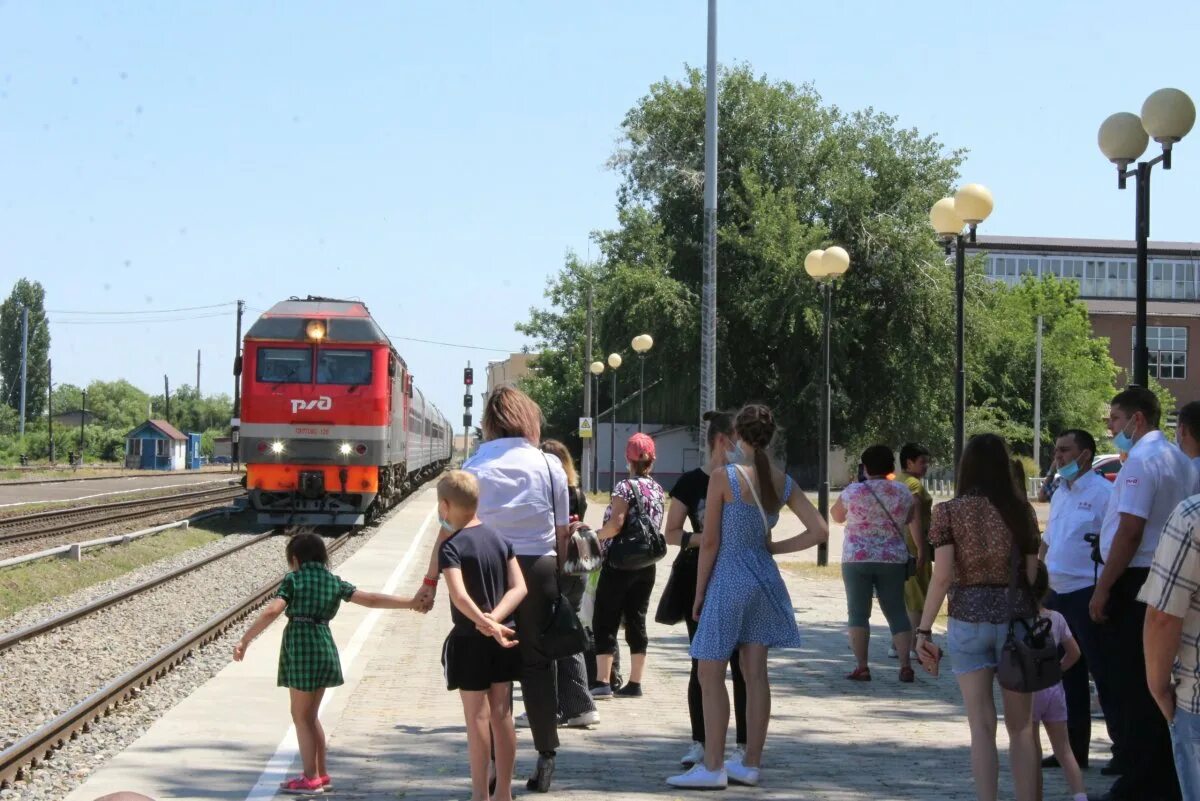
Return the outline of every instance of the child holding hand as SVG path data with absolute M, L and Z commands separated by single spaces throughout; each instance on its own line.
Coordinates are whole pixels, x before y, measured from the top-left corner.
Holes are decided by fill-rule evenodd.
M 277 680 L 278 686 L 289 688 L 291 711 L 303 764 L 303 774 L 280 784 L 283 793 L 303 795 L 320 794 L 333 788 L 326 767 L 326 739 L 318 715 L 325 689 L 344 684 L 339 655 L 329 624 L 343 601 L 373 608 L 416 609 L 413 599 L 359 590 L 330 571 L 324 541 L 316 534 L 304 533 L 293 536 L 288 542 L 285 553 L 291 571 L 284 578 L 276 595 L 235 646 L 233 654 L 234 661 L 242 661 L 249 644 L 285 611 L 289 622 L 283 633 Z
M 516 742 L 511 706 L 512 682 L 520 676 L 522 662 L 514 635 L 512 615 L 528 591 L 511 545 L 475 516 L 480 490 L 475 476 L 461 470 L 451 470 L 437 483 L 439 522 L 450 535 L 438 549 L 438 566 L 445 580 L 452 605 L 453 628 L 444 644 L 442 662 L 448 689 L 459 691 L 466 723 L 473 801 L 510 801 Z M 494 796 L 489 791 L 489 759 L 494 748 L 497 775 Z

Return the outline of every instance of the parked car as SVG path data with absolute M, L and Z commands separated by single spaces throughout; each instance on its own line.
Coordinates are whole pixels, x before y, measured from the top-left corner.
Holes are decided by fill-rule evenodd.
M 1099 475 L 1105 478 L 1110 482 L 1115 482 L 1116 477 L 1122 466 L 1121 457 L 1117 454 L 1098 456 L 1093 462 L 1093 471 Z

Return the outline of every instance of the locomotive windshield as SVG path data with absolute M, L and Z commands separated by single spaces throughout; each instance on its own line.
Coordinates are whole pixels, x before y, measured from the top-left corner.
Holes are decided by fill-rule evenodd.
M 260 348 L 257 353 L 256 377 L 259 382 L 272 383 L 310 383 L 312 376 L 312 366 L 311 347 L 297 347 L 295 348 Z
M 318 354 L 317 377 L 317 384 L 362 385 L 370 384 L 372 375 L 371 352 L 366 350 L 343 350 L 321 349 Z

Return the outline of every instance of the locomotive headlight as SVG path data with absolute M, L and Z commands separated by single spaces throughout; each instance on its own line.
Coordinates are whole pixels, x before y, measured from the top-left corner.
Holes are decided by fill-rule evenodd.
M 316 320 L 312 320 L 307 323 L 306 328 L 306 334 L 310 339 L 319 341 L 325 337 L 326 331 L 325 325 L 322 321 Z
M 276 455 L 282 454 L 284 451 L 284 443 L 281 441 L 276 441 L 271 444 L 270 448 L 272 453 Z
M 352 446 L 348 443 L 342 443 L 339 447 L 339 453 L 343 456 L 349 456 L 352 451 Z

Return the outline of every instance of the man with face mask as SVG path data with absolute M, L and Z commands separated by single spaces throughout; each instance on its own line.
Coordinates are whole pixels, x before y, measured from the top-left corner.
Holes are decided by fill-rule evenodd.
M 1195 469 L 1184 453 L 1170 443 L 1159 429 L 1161 411 L 1157 397 L 1149 389 L 1133 386 L 1118 394 L 1111 403 L 1109 425 L 1116 447 L 1129 455 L 1117 477 L 1101 530 L 1100 549 L 1104 565 L 1089 605 L 1090 618 L 1098 625 L 1101 671 L 1113 677 L 1108 711 L 1123 774 L 1104 798 L 1119 801 L 1125 799 L 1178 799 L 1180 795 L 1167 724 L 1149 691 L 1144 660 L 1143 631 L 1147 605 L 1136 598 L 1148 576 L 1154 553 L 1165 525 L 1174 508 L 1191 494 L 1196 482 Z
M 1194 401 L 1187 404 L 1179 410 L 1177 429 L 1176 442 L 1180 449 L 1189 457 L 1197 471 L 1200 471 L 1200 401 Z M 1200 494 L 1200 483 L 1194 490 Z
M 1091 712 L 1088 673 L 1091 667 L 1103 700 L 1111 695 L 1106 675 L 1096 669 L 1097 646 L 1088 610 L 1099 566 L 1092 560 L 1092 545 L 1088 538 L 1099 534 L 1113 485 L 1091 470 L 1096 448 L 1095 438 L 1086 431 L 1073 429 L 1062 432 L 1056 440 L 1053 465 L 1059 476 L 1059 485 L 1051 498 L 1049 519 L 1041 547 L 1041 557 L 1046 563 L 1052 593 L 1045 602 L 1046 607 L 1058 611 L 1066 620 L 1084 655 L 1063 677 L 1068 713 L 1068 729 L 1072 750 L 1081 768 L 1087 768 L 1091 726 Z M 1057 759 L 1052 756 L 1043 761 L 1045 768 L 1058 766 Z

